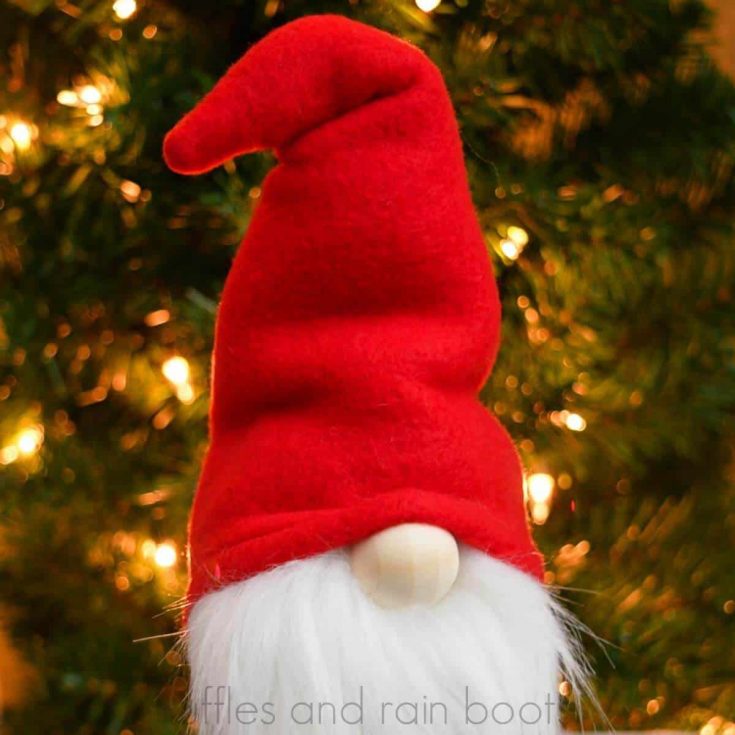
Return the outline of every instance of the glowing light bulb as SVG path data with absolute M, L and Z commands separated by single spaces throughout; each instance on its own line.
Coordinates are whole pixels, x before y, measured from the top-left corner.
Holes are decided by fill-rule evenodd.
M 43 443 L 44 435 L 41 427 L 30 427 L 20 432 L 15 442 L 19 453 L 25 456 L 29 456 L 38 451 Z
M 519 256 L 522 250 L 522 249 L 513 239 L 506 238 L 501 241 L 500 246 L 502 253 L 511 260 L 516 260 Z
M 189 383 L 185 383 L 177 387 L 177 392 L 176 390 L 177 397 L 181 402 L 188 405 L 194 402 L 195 397 L 194 392 L 192 387 Z
M 0 464 L 5 465 L 11 464 L 17 460 L 19 456 L 19 452 L 17 446 L 7 446 L 0 450 Z
M 555 482 L 554 478 L 550 474 L 544 473 L 534 473 L 529 476 L 527 480 L 527 486 L 529 498 L 533 503 L 540 504 L 548 503 L 553 493 Z
M 99 89 L 93 85 L 89 84 L 80 88 L 77 93 L 80 100 L 87 105 L 94 105 L 100 103 L 102 99 L 102 95 Z
M 162 367 L 163 374 L 174 386 L 181 386 L 187 383 L 189 379 L 190 371 L 189 363 L 184 357 L 176 356 L 165 361 Z
M 33 135 L 32 127 L 27 123 L 19 121 L 12 125 L 9 132 L 11 138 L 19 150 L 24 151 L 30 147 Z
M 137 4 L 136 0 L 115 0 L 113 6 L 113 10 L 116 16 L 121 20 L 125 20 L 131 17 L 137 11 Z
M 130 203 L 134 203 L 139 199 L 142 190 L 139 184 L 129 180 L 125 180 L 120 185 L 120 190 L 124 198 Z
M 160 309 L 148 313 L 144 319 L 145 324 L 150 327 L 155 327 L 167 323 L 171 317 L 169 310 L 165 309 Z
M 442 0 L 415 0 L 417 7 L 424 12 L 428 13 L 436 9 L 440 4 Z
M 156 542 L 151 539 L 146 539 L 141 546 L 141 553 L 145 559 L 149 559 L 155 557 L 155 553 L 157 548 Z
M 70 90 L 61 90 L 57 95 L 57 101 L 61 104 L 66 106 L 75 107 L 78 103 L 78 95 L 74 90 Z
M 565 417 L 564 421 L 567 428 L 573 431 L 580 432 L 586 430 L 587 424 L 584 418 L 578 414 L 574 413 L 568 413 Z
M 555 480 L 549 473 L 535 473 L 530 475 L 525 479 L 524 486 L 524 494 L 530 506 L 531 517 L 534 523 L 538 525 L 544 524 L 550 515 L 551 507 L 551 500 L 555 485 Z
M 531 510 L 531 515 L 535 524 L 542 525 L 546 522 L 550 514 L 550 505 L 547 503 L 536 503 Z
M 507 236 L 521 249 L 527 245 L 529 241 L 529 235 L 523 228 L 516 226 L 509 226 L 507 229 Z
M 156 565 L 162 568 L 169 568 L 175 566 L 177 559 L 177 551 L 175 545 L 171 542 L 164 542 L 157 545 L 154 554 L 154 561 Z

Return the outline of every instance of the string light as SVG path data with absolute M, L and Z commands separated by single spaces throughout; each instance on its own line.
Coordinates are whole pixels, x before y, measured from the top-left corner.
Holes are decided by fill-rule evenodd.
M 150 559 L 154 557 L 157 545 L 153 539 L 146 539 L 141 545 L 141 552 L 144 559 Z
M 573 431 L 580 432 L 586 430 L 587 424 L 584 418 L 578 414 L 574 413 L 569 413 L 564 417 L 564 421 L 567 428 Z
M 86 105 L 94 105 L 100 103 L 102 99 L 102 94 L 98 88 L 90 83 L 80 88 L 77 93 L 80 100 Z
M 568 473 L 564 472 L 559 475 L 557 479 L 557 483 L 560 489 L 565 490 L 570 489 L 573 484 L 573 477 Z
M 177 397 L 181 402 L 185 404 L 192 404 L 195 398 L 194 392 L 192 387 L 189 383 L 185 383 L 182 385 L 177 387 L 177 392 L 176 390 Z
M 123 20 L 129 19 L 137 10 L 137 4 L 136 0 L 115 0 L 113 6 L 113 10 L 118 19 Z
M 159 567 L 164 568 L 172 568 L 176 563 L 178 554 L 175 545 L 171 542 L 164 542 L 157 545 L 153 556 L 155 564 Z
M 507 227 L 506 231 L 507 235 L 500 243 L 500 247 L 501 251 L 506 258 L 513 261 L 518 258 L 529 241 L 529 236 L 525 229 L 518 226 L 512 225 Z
M 516 260 L 519 256 L 522 250 L 515 241 L 507 238 L 501 241 L 500 246 L 502 252 L 508 259 L 512 260 Z
M 544 525 L 550 514 L 550 505 L 547 503 L 539 503 L 532 506 L 531 510 L 531 514 L 533 522 L 538 525 Z
M 57 100 L 60 104 L 71 107 L 77 106 L 79 102 L 79 98 L 77 94 L 74 90 L 65 89 L 60 91 L 57 95 Z
M 524 485 L 524 490 L 529 503 L 532 520 L 538 525 L 545 523 L 549 516 L 551 507 L 551 501 L 555 485 L 555 480 L 549 473 L 533 473 L 526 478 Z
M 190 367 L 188 361 L 184 358 L 180 356 L 175 356 L 165 361 L 162 367 L 162 371 L 167 380 L 176 388 L 176 394 L 178 399 L 185 404 L 191 404 L 195 399 L 195 394 L 190 382 Z
M 434 10 L 441 4 L 441 0 L 415 0 L 417 7 L 424 12 L 428 13 Z
M 33 129 L 28 123 L 21 121 L 16 121 L 11 127 L 9 131 L 10 138 L 12 139 L 17 149 L 21 151 L 29 150 L 33 137 Z
M 44 440 L 44 432 L 42 426 L 33 426 L 21 430 L 15 438 L 13 442 L 0 450 L 0 464 L 5 465 L 11 464 L 22 457 L 29 457 L 38 452 L 42 445 Z
M 565 410 L 560 411 L 552 411 L 549 415 L 550 421 L 556 426 L 563 428 L 565 427 L 572 431 L 579 432 L 584 431 L 587 427 L 587 422 L 581 415 Z
M 43 443 L 44 437 L 43 430 L 39 427 L 30 427 L 22 431 L 18 436 L 16 440 L 16 444 L 19 452 L 25 456 L 30 456 L 39 450 Z
M 555 484 L 555 480 L 550 474 L 544 473 L 534 473 L 528 477 L 527 483 L 529 499 L 535 503 L 546 503 L 551 499 Z
M 529 241 L 529 234 L 521 227 L 512 225 L 507 228 L 507 237 L 511 240 L 521 249 L 527 245 Z
M 175 386 L 180 387 L 188 382 L 190 373 L 190 369 L 188 361 L 184 357 L 176 356 L 168 359 L 163 363 L 162 370 L 164 376 Z
M 19 456 L 19 452 L 16 446 L 12 445 L 9 445 L 0 450 L 0 464 L 7 465 L 11 464 L 17 460 Z
M 142 189 L 140 185 L 130 180 L 126 180 L 120 183 L 120 190 L 123 196 L 128 202 L 133 203 L 137 202 L 140 197 Z
M 91 127 L 96 127 L 104 122 L 104 103 L 108 101 L 111 89 L 111 82 L 101 77 L 97 85 L 90 82 L 78 84 L 72 89 L 63 89 L 58 92 L 56 98 L 58 103 L 71 108 L 83 109 L 88 116 L 87 124 Z
M 144 319 L 145 324 L 149 327 L 155 327 L 167 323 L 171 317 L 169 310 L 165 309 L 158 309 L 147 314 Z

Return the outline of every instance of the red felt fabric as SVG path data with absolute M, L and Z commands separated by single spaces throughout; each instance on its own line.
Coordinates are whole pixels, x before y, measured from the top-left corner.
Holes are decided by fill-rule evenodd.
M 194 505 L 190 526 L 191 597 L 282 563 L 345 545 L 400 522 L 426 522 L 444 527 L 465 542 L 540 577 L 543 565 L 530 537 L 522 495 L 522 471 L 509 436 L 476 399 L 499 345 L 500 306 L 485 245 L 470 199 L 459 136 L 450 100 L 438 69 L 417 49 L 387 34 L 340 17 L 311 16 L 282 27 L 254 46 L 167 136 L 163 152 L 170 168 L 182 173 L 203 173 L 235 155 L 270 147 L 280 161 L 265 179 L 260 202 L 227 279 L 218 316 L 214 351 L 211 440 Z

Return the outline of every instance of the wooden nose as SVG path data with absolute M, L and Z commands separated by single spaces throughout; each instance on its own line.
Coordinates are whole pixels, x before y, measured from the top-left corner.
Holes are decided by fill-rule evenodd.
M 352 571 L 364 592 L 378 605 L 385 608 L 398 608 L 416 605 L 432 605 L 440 601 L 450 590 L 456 580 L 459 569 L 459 553 L 456 540 L 448 531 L 435 526 L 416 523 L 407 523 L 388 528 L 353 546 L 349 552 Z

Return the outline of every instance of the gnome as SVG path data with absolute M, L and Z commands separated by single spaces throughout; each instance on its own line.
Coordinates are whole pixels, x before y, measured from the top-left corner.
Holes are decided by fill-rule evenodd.
M 379 30 L 336 16 L 311 16 L 283 26 L 254 46 L 168 135 L 163 149 L 168 166 L 184 175 L 204 173 L 237 155 L 271 149 L 277 158 L 225 284 L 217 319 L 213 364 L 211 440 L 193 507 L 190 528 L 190 585 L 185 637 L 191 671 L 190 708 L 202 735 L 324 733 L 557 732 L 559 674 L 581 687 L 586 673 L 566 617 L 543 584 L 543 562 L 531 539 L 525 511 L 520 460 L 508 435 L 477 399 L 499 346 L 500 305 L 485 243 L 472 207 L 455 116 L 439 70 L 416 48 Z

